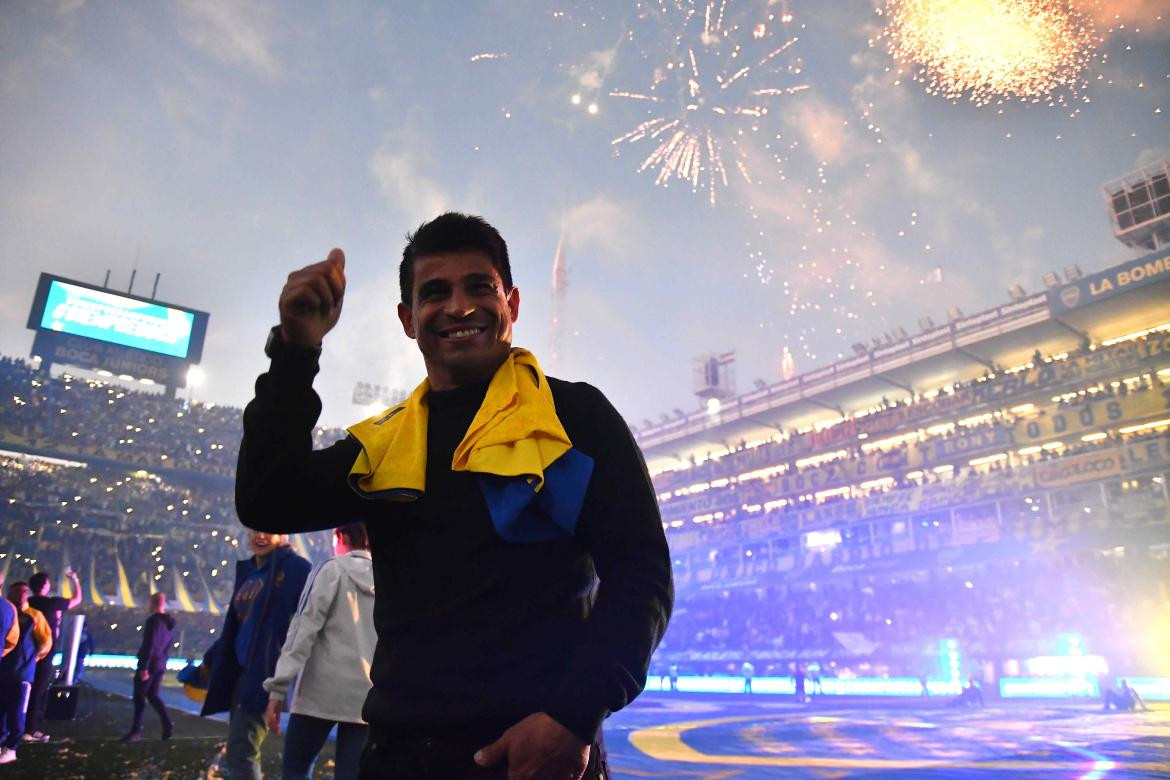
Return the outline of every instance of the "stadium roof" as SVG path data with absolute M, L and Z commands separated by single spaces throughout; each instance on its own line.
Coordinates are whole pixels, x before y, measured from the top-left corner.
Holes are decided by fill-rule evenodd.
M 899 399 L 977 378 L 995 366 L 1010 367 L 1028 362 L 1037 350 L 1047 356 L 1075 350 L 1086 338 L 1095 343 L 1170 323 L 1170 250 L 1162 250 L 971 316 L 953 318 L 951 322 L 853 357 L 724 401 L 716 413 L 698 410 L 634 432 L 652 471 L 714 450 L 727 449 L 742 440 L 756 441 L 877 406 L 883 397 Z

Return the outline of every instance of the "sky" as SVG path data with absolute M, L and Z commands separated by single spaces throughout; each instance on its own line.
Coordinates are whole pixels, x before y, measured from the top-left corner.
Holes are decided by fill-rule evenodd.
M 11 0 L 0 12 L 0 354 L 28 356 L 33 339 L 25 323 L 39 272 L 126 288 L 136 268 L 135 293 L 146 294 L 159 273 L 158 299 L 211 313 L 197 399 L 243 406 L 266 363 L 262 349 L 286 274 L 340 247 L 347 253 L 348 290 L 340 323 L 327 337 L 316 387 L 325 402 L 321 423 L 345 426 L 373 412 L 351 401 L 357 381 L 410 390 L 424 376 L 421 357 L 396 320 L 397 266 L 406 233 L 446 209 L 482 214 L 504 234 L 522 299 L 514 343 L 534 350 L 548 374 L 594 383 L 635 426 L 673 408 L 694 409 L 693 361 L 704 354 L 735 352 L 739 390 L 780 379 L 785 349 L 799 373 L 852 354 L 850 345 L 900 326 L 914 333 L 922 316 L 943 322 L 951 305 L 969 314 L 1005 302 L 1012 283 L 1038 292 L 1043 274 L 1076 263 L 1087 274 L 1135 255 L 1112 237 L 1101 185 L 1170 155 L 1170 4 L 1163 0 L 1008 0 L 536 2 L 532 0 L 337 3 L 200 0 L 147 3 Z M 974 82 L 962 46 L 993 39 L 1039 55 L 1025 66 L 1030 78 Z M 654 159 L 655 150 L 675 136 L 697 156 Z M 568 281 L 554 292 L 552 267 L 560 242 Z

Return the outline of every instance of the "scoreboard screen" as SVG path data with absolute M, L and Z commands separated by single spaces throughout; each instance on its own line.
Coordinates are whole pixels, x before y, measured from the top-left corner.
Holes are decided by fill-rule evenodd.
M 179 358 L 188 358 L 195 317 L 192 312 L 92 288 L 51 278 L 39 327 L 61 333 L 84 337 Z
M 176 387 L 184 386 L 187 367 L 200 362 L 209 314 L 189 308 L 113 291 L 62 277 L 41 273 L 28 320 L 28 327 L 36 332 L 32 353 L 55 363 L 107 370 Z

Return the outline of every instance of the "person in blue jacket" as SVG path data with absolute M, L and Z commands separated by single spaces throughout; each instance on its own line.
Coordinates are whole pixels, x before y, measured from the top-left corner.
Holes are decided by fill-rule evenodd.
M 1 658 L 13 650 L 19 642 L 20 632 L 17 610 L 14 605 L 5 598 L 0 597 L 0 639 L 3 645 Z M 0 591 L 4 584 L 4 572 L 0 571 Z
M 16 609 L 16 623 L 19 627 L 19 637 L 15 646 L 0 659 L 0 765 L 16 761 L 16 749 L 20 746 L 25 730 L 25 716 L 37 663 L 49 655 L 53 641 L 51 630 L 45 617 L 37 610 L 29 605 L 30 588 L 27 582 L 21 581 L 9 586 L 8 599 Z
M 268 731 L 264 716 L 269 696 L 263 687 L 263 681 L 273 675 L 287 632 L 311 568 L 310 562 L 292 551 L 284 535 L 252 531 L 247 535 L 252 557 L 238 562 L 232 599 L 220 637 L 205 656 L 204 663 L 210 670 L 207 694 L 201 713 L 205 716 L 229 711 L 229 729 L 226 753 L 221 767 L 224 777 L 233 780 L 260 780 L 260 747 Z

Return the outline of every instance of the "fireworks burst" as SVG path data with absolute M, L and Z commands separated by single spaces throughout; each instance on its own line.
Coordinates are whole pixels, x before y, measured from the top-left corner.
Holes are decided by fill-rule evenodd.
M 655 184 L 666 187 L 673 178 L 688 182 L 694 192 L 705 188 L 712 206 L 719 186 L 728 187 L 728 158 L 748 183 L 752 180 L 740 141 L 745 132 L 755 133 L 777 99 L 808 88 L 806 84 L 793 84 L 800 72 L 800 61 L 789 54 L 798 39 L 787 34 L 792 18 L 786 6 L 762 1 L 737 3 L 732 0 L 656 0 L 640 4 L 641 18 L 654 24 L 659 42 L 665 29 L 668 54 L 644 54 L 656 63 L 649 86 L 644 92 L 612 91 L 610 96 L 648 103 L 651 116 L 611 142 L 615 148 L 647 140 L 656 145 L 637 168 L 639 172 L 656 169 Z
M 1065 0 L 886 0 L 886 26 L 882 35 L 893 58 L 911 70 L 914 79 L 925 86 L 927 92 L 955 102 L 965 97 L 978 106 L 1012 100 L 1063 105 L 1083 87 L 1082 75 L 1100 41 L 1091 17 Z

